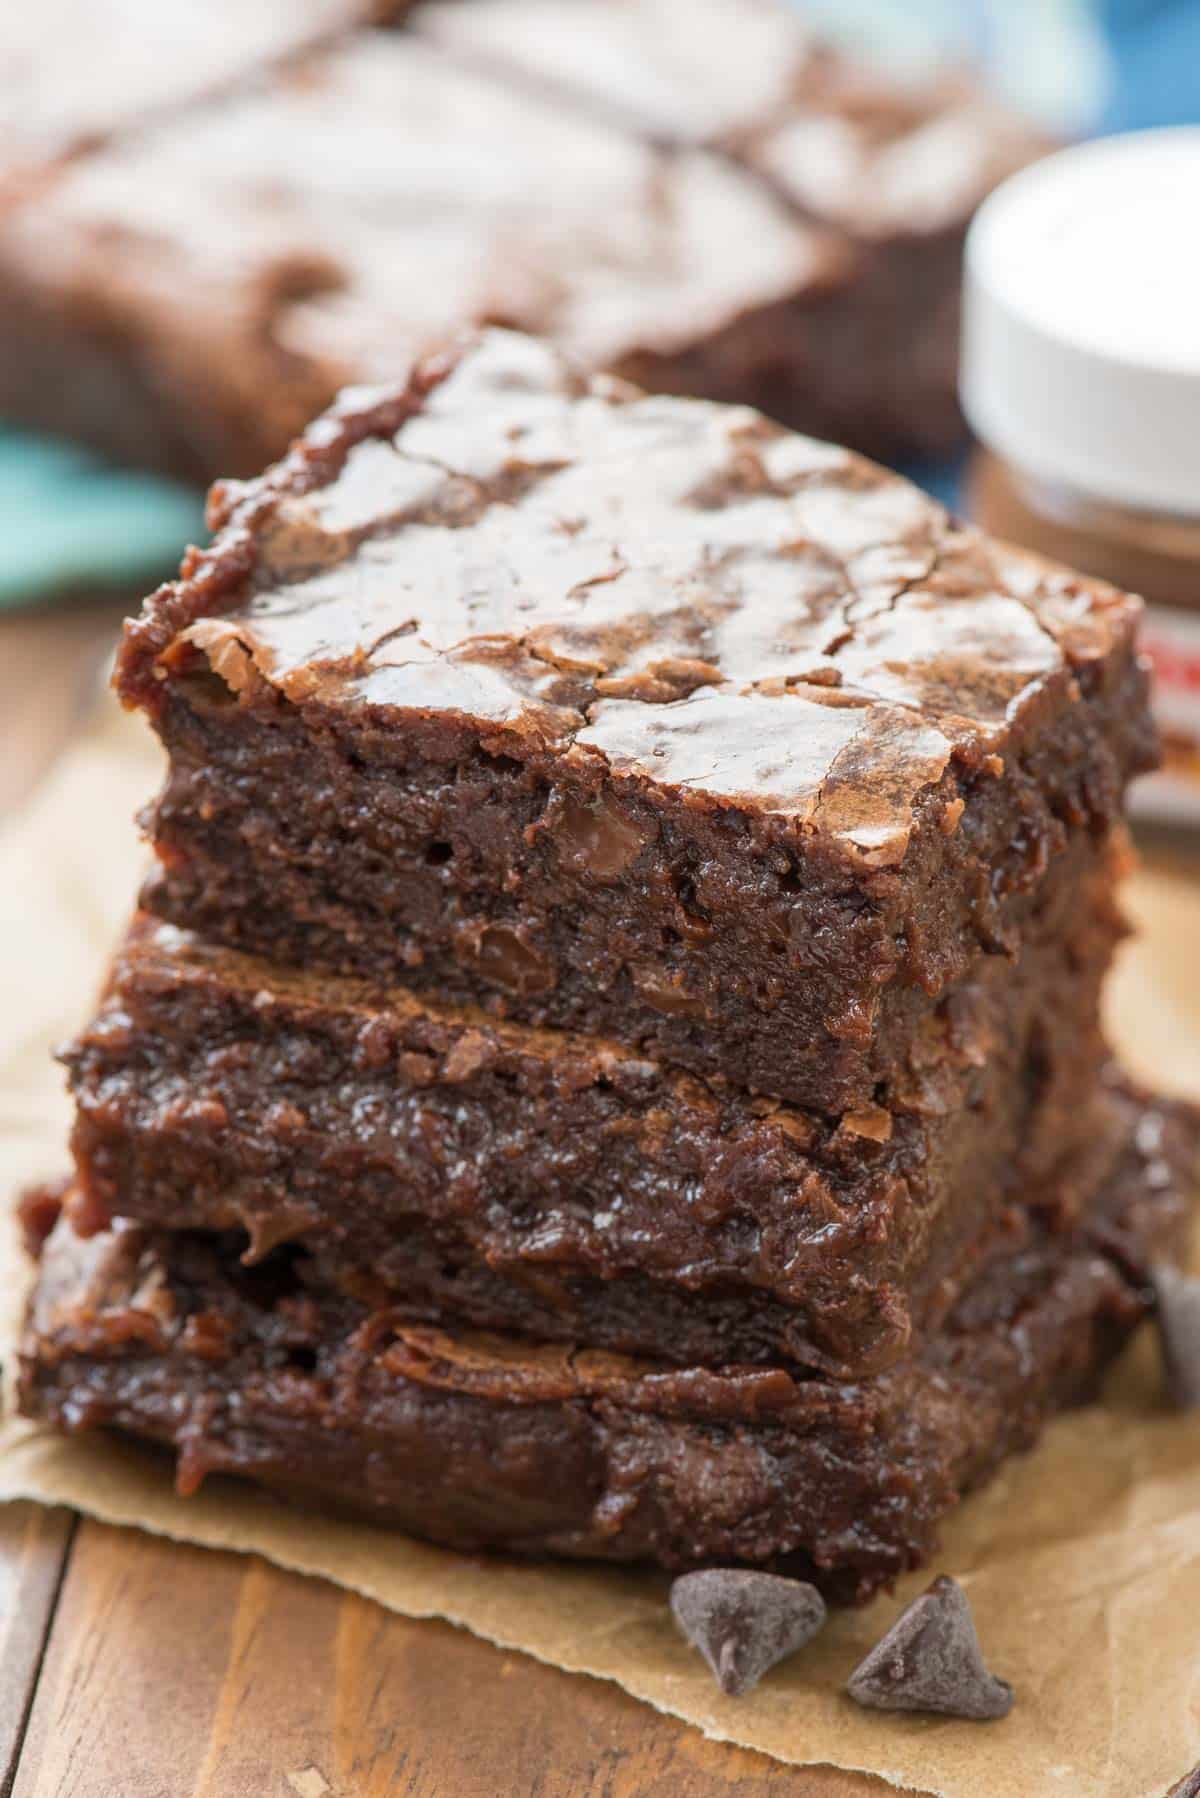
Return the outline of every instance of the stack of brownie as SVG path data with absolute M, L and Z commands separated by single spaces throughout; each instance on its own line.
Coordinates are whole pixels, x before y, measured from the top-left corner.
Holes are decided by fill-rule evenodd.
M 862 1598 L 931 1552 L 942 1514 L 1060 1406 L 1084 1395 L 1147 1307 L 1147 1268 L 1180 1248 L 1194 1145 L 1186 1118 L 1128 1087 L 1110 1065 L 1099 1019 L 1100 989 L 1118 936 L 1124 787 L 1153 757 L 1133 600 L 977 536 L 896 475 L 739 408 L 661 396 L 577 372 L 544 342 L 493 330 L 418 362 L 403 385 L 345 397 L 263 478 L 213 492 L 214 541 L 129 624 L 117 671 L 121 697 L 150 717 L 170 756 L 166 786 L 146 820 L 158 860 L 94 1021 L 65 1053 L 76 1104 L 75 1179 L 61 1207 L 31 1206 L 33 1234 L 49 1233 L 24 1347 L 23 1406 L 69 1430 L 108 1425 L 173 1447 L 184 1492 L 216 1470 L 458 1546 L 689 1564 L 729 1560 L 796 1567 L 836 1596 Z
M 117 457 L 198 481 L 257 474 L 345 385 L 386 380 L 431 337 L 495 321 L 546 336 L 590 367 L 620 372 L 653 389 L 757 405 L 794 426 L 879 455 L 944 450 L 962 435 L 955 386 L 961 247 L 970 214 L 992 186 L 1041 147 L 1035 132 L 969 85 L 939 77 L 901 85 L 823 50 L 787 0 L 506 0 L 419 8 L 406 30 L 351 30 L 356 19 L 405 9 L 358 0 L 308 0 L 291 15 L 274 0 L 191 9 L 209 54 L 170 48 L 170 29 L 131 33 L 125 0 L 126 33 L 155 45 L 153 92 L 130 56 L 125 87 L 97 91 L 90 59 L 75 79 L 102 144 L 39 172 L 0 135 L 0 415 L 88 442 Z M 113 0 L 58 0 L 102 18 Z M 319 24 L 333 41 L 311 48 Z

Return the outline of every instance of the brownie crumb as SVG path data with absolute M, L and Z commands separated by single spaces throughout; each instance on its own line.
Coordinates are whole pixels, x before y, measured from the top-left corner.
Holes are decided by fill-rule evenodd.
M 40 1260 L 43 1247 L 57 1223 L 70 1182 L 66 1178 L 55 1181 L 41 1182 L 23 1191 L 17 1201 L 17 1220 L 24 1248 L 31 1259 Z

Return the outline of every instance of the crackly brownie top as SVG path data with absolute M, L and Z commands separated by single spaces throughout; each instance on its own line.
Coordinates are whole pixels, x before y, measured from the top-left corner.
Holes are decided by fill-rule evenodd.
M 442 0 L 418 13 L 417 27 L 452 51 L 509 72 L 667 141 L 725 147 L 774 180 L 792 204 L 859 237 L 910 235 L 963 223 L 990 188 L 1045 147 L 1032 126 L 957 70 L 911 71 L 907 75 L 843 55 L 823 42 L 788 0 L 545 0 Z
M 455 0 L 437 0 L 419 9 L 414 27 L 443 46 L 545 82 L 580 102 L 600 105 L 622 120 L 668 140 L 710 144 L 776 116 L 803 89 L 820 52 L 810 27 L 793 7 L 777 0 L 572 0 L 478 0 L 466 9 Z
M 161 0 L 38 0 L 38 4 L 6 6 L 0 45 L 0 175 L 74 149 L 115 129 L 141 126 L 147 118 L 253 72 L 263 61 L 278 58 L 337 31 L 393 9 L 371 0 L 215 0 L 164 6 Z
M 498 320 L 546 335 L 592 366 L 607 367 L 637 353 L 668 354 L 704 341 L 746 311 L 816 289 L 841 276 L 845 252 L 818 228 L 792 218 L 766 185 L 715 153 L 666 150 L 467 68 L 404 33 L 366 33 L 333 51 L 294 64 L 237 93 L 193 108 L 74 167 L 37 204 L 19 208 L 4 225 L 4 253 L 12 265 L 88 303 L 98 290 L 171 344 L 199 339 L 220 361 L 221 380 L 236 381 L 237 356 L 267 344 L 330 369 L 333 383 L 392 378 L 411 351 L 460 327 Z
M 1007 734 L 1027 706 L 1056 709 L 1080 703 L 1079 666 L 1127 648 L 1137 602 L 980 537 L 907 482 L 843 450 L 790 433 L 748 409 L 643 394 L 623 382 L 581 376 L 542 342 L 493 330 L 419 365 L 404 388 L 348 395 L 262 480 L 213 490 L 214 548 L 191 554 L 181 582 L 159 591 L 127 633 L 118 677 L 125 697 L 155 710 L 168 680 L 204 665 L 247 704 L 274 693 L 301 705 L 467 720 L 494 749 L 610 773 L 700 804 L 752 806 L 837 837 L 878 862 L 903 857 L 917 799 L 956 759 L 1000 773 Z

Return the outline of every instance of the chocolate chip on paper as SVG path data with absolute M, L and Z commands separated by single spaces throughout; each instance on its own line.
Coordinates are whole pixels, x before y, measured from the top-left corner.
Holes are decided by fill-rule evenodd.
M 1006 1716 L 1013 1704 L 1012 1686 L 990 1674 L 985 1666 L 968 1600 L 956 1581 L 943 1575 L 905 1609 L 889 1631 L 856 1668 L 847 1685 L 847 1692 L 858 1703 L 872 1708 L 935 1712 L 971 1720 L 990 1720 Z
M 753 1570 L 709 1569 L 680 1576 L 671 1585 L 670 1600 L 671 1610 L 685 1638 L 704 1655 L 724 1693 L 739 1696 L 751 1690 L 771 1667 L 806 1644 L 824 1624 L 827 1610 L 818 1591 L 807 1583 Z
M 1200 1408 L 1200 1278 L 1185 1275 L 1169 1264 L 1152 1269 L 1151 1280 L 1155 1297 L 1155 1311 L 1168 1385 L 1174 1403 L 1181 1411 Z

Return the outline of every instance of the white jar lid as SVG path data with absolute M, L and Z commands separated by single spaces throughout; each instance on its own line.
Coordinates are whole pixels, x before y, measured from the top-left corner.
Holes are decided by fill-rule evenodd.
M 1032 476 L 1108 502 L 1200 518 L 1200 128 L 1184 127 L 1098 140 L 1057 153 L 1013 176 L 984 201 L 967 239 L 961 396 L 967 418 L 982 441 Z

